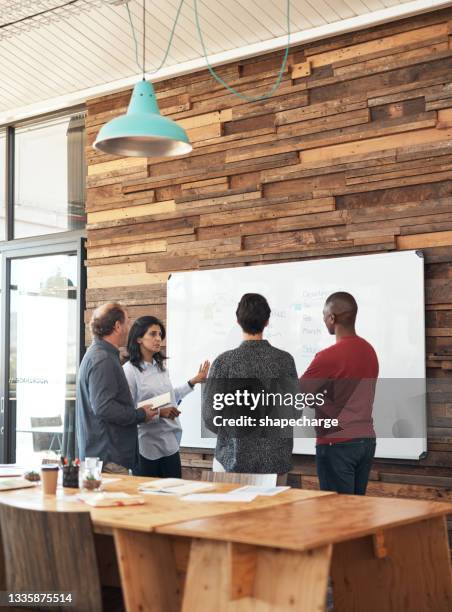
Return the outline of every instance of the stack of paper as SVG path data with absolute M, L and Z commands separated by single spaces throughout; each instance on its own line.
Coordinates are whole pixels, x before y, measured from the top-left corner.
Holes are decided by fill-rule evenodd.
M 226 493 L 205 493 L 188 495 L 183 499 L 186 501 L 211 502 L 251 502 L 258 496 L 274 496 L 290 488 L 287 486 L 279 486 L 271 487 L 250 485 L 248 486 L 244 486 Z
M 133 495 L 123 492 L 94 492 L 90 493 L 85 493 L 77 495 L 77 499 L 82 501 L 91 506 L 96 507 L 121 506 L 144 504 L 145 501 L 143 497 L 139 495 Z
M 9 477 L 21 477 L 26 470 L 26 468 L 11 464 L 0 464 L 0 478 Z
M 168 478 L 148 482 L 143 484 L 139 487 L 139 491 L 145 493 L 169 495 L 182 496 L 199 492 L 210 491 L 215 489 L 215 484 L 197 481 L 187 481 L 182 479 L 172 478 Z
M 208 493 L 194 494 L 188 495 L 184 497 L 184 501 L 203 502 L 236 502 L 251 502 L 258 496 L 253 493 L 236 493 L 236 491 L 231 491 L 227 493 Z
M 247 485 L 233 491 L 235 493 L 243 493 L 241 494 L 249 493 L 253 493 L 258 496 L 273 496 L 283 492 L 291 488 L 288 486 L 265 486 L 251 485 Z
M 0 491 L 12 490 L 17 489 L 32 487 L 36 486 L 36 482 L 31 482 L 23 478 L 8 477 L 6 478 L 0 478 Z

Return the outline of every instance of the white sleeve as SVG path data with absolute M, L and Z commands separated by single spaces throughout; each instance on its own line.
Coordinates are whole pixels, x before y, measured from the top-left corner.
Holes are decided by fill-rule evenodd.
M 193 391 L 193 388 L 186 382 L 184 385 L 174 388 L 174 391 L 177 404 L 179 404 L 186 395 Z
M 133 370 L 134 366 L 128 362 L 123 365 L 123 370 L 128 383 L 133 402 L 136 408 L 138 401 L 138 387 L 135 374 Z

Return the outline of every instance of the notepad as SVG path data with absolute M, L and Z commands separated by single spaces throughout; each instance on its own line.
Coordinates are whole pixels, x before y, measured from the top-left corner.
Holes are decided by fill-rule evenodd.
M 251 502 L 258 496 L 254 493 L 248 492 L 237 493 L 236 491 L 232 491 L 227 493 L 205 493 L 191 494 L 184 497 L 184 501 L 197 502 L 227 502 L 232 503 Z
M 254 485 L 247 485 L 235 490 L 234 489 L 234 493 L 253 493 L 259 496 L 273 496 L 281 493 L 291 488 L 288 486 L 276 486 L 270 487 Z
M 113 483 L 118 482 L 122 480 L 121 478 L 110 478 L 103 476 L 102 480 L 102 484 L 103 486 L 108 485 Z
M 0 491 L 19 489 L 33 487 L 37 484 L 27 480 L 23 478 L 8 477 L 6 478 L 0 478 Z
M 146 399 L 142 401 L 137 404 L 137 409 L 147 405 L 152 405 L 152 408 L 158 408 L 166 405 L 171 403 L 171 395 L 169 391 L 160 395 Z
M 215 489 L 215 484 L 196 481 L 188 481 L 181 479 L 171 478 L 147 482 L 139 486 L 139 491 L 145 493 L 165 495 L 183 496 L 194 493 L 203 491 L 210 491 Z
M 145 499 L 140 495 L 133 495 L 123 492 L 100 492 L 98 493 L 94 492 L 92 493 L 83 493 L 76 496 L 78 500 L 82 501 L 87 504 L 94 507 L 124 506 L 145 504 Z
M 22 467 L 18 467 L 13 465 L 9 466 L 0 466 L 0 478 L 13 477 L 18 477 L 22 476 L 26 469 Z

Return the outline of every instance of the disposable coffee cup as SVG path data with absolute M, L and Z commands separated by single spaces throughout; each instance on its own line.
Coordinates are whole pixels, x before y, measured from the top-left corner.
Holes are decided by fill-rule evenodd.
M 56 495 L 57 482 L 59 470 L 58 465 L 54 464 L 47 464 L 41 466 L 41 471 L 42 491 L 44 495 Z

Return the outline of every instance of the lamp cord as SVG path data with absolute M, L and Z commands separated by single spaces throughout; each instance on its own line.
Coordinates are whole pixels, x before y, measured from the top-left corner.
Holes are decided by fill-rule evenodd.
M 281 82 L 286 66 L 288 58 L 290 46 L 290 0 L 286 0 L 287 35 L 287 42 L 285 51 L 277 78 L 274 84 L 267 93 L 257 97 L 249 96 L 238 91 L 223 80 L 215 71 L 209 61 L 199 20 L 197 0 L 194 0 L 195 17 L 198 34 L 202 47 L 205 60 L 209 71 L 214 79 L 222 85 L 231 93 L 236 95 L 236 96 L 249 102 L 261 101 L 270 98 L 278 88 Z
M 145 46 L 146 40 L 145 36 L 146 32 L 146 0 L 143 0 L 143 33 L 142 37 L 143 55 L 142 54 L 143 60 L 143 80 L 145 80 Z
M 143 12 L 143 64 L 141 65 L 138 58 L 138 45 L 131 15 L 131 14 L 128 2 L 126 5 L 130 24 L 134 40 L 135 47 L 135 51 L 136 63 L 140 70 L 143 74 L 143 80 L 145 77 L 144 47 L 145 45 L 145 35 L 144 18 L 145 12 Z M 178 8 L 174 22 L 170 35 L 169 41 L 163 58 L 159 66 L 148 74 L 153 74 L 159 71 L 164 65 L 167 59 L 173 40 L 176 27 L 178 22 L 182 7 L 185 1 L 186 0 L 180 0 Z
M 194 4 L 195 19 L 198 36 L 201 44 L 205 61 L 208 69 L 213 78 L 230 92 L 240 98 L 250 102 L 261 101 L 270 98 L 280 85 L 287 63 L 289 53 L 291 32 L 290 27 L 290 0 L 286 0 L 287 41 L 286 47 L 282 62 L 275 82 L 268 92 L 260 96 L 254 97 L 242 93 L 224 81 L 216 72 L 209 61 L 207 52 L 200 24 L 197 0 L 193 0 Z M 129 20 L 133 35 L 135 47 L 136 62 L 143 74 L 143 81 L 145 78 L 145 0 L 143 0 L 143 62 L 141 66 L 138 59 L 138 45 L 128 2 L 126 4 Z M 153 74 L 159 71 L 164 65 L 167 59 L 173 40 L 175 31 L 183 5 L 186 0 L 180 0 L 178 8 L 166 50 L 163 58 L 159 66 L 149 74 Z

